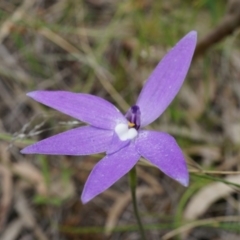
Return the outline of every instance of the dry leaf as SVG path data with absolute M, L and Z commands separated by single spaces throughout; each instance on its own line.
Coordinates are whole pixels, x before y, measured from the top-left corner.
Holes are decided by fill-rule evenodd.
M 192 220 L 196 219 L 207 211 L 207 210 L 213 203 L 222 198 L 226 197 L 230 194 L 236 190 L 232 187 L 227 185 L 221 182 L 214 182 L 202 188 L 199 192 L 195 194 L 188 204 L 185 210 L 184 214 L 184 218 L 188 220 Z M 236 184 L 240 184 L 240 175 L 236 175 L 234 176 L 229 176 L 224 179 L 225 180 Z
M 20 162 L 12 165 L 12 169 L 14 173 L 21 176 L 21 177 L 26 179 L 35 186 L 36 186 L 36 191 L 41 195 L 46 195 L 47 193 L 47 188 L 45 183 L 44 178 L 40 171 L 37 168 L 30 164 L 26 162 Z

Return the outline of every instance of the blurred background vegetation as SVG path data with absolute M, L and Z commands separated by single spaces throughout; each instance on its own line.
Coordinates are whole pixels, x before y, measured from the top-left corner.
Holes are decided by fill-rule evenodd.
M 79 125 L 77 121 L 65 115 L 41 105 L 26 97 L 27 92 L 40 89 L 69 91 L 91 93 L 111 101 L 124 112 L 134 103 L 145 81 L 158 62 L 177 41 L 191 30 L 197 30 L 199 37 L 198 53 L 195 57 L 183 87 L 173 103 L 151 127 L 160 131 L 165 131 L 173 135 L 184 150 L 191 175 L 191 182 L 189 188 L 184 188 L 164 175 L 158 170 L 140 163 L 138 167 L 138 200 L 142 218 L 149 239 L 186 239 L 190 240 L 223 239 L 240 239 L 240 197 L 239 192 L 240 180 L 240 35 L 237 11 L 240 7 L 239 1 L 213 0 L 61 0 L 0 0 L 0 180 L 0 236 L 1 240 L 56 239 L 66 240 L 87 239 L 139 239 L 126 177 L 86 205 L 82 205 L 79 198 L 88 175 L 94 165 L 102 156 L 73 157 L 65 156 L 20 155 L 19 150 L 31 143 Z M 217 37 L 205 48 L 200 44 L 214 36 Z

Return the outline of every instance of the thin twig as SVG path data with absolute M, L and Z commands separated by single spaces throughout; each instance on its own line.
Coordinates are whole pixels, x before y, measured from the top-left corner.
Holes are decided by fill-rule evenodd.
M 203 38 L 198 42 L 195 52 L 194 57 L 195 58 L 201 55 L 209 48 L 213 45 L 223 40 L 227 36 L 232 34 L 236 29 L 240 27 L 240 0 L 229 0 L 226 14 L 222 21 L 221 21 L 217 27 L 212 30 Z
M 23 17 L 24 17 L 25 13 L 29 11 L 35 3 L 35 1 L 33 0 L 25 0 L 22 5 L 18 8 L 17 9 L 1 26 L 0 31 L 0 45 L 4 40 L 11 32 L 12 27 L 14 26 L 14 22 L 20 21 Z
M 191 222 L 169 232 L 161 238 L 164 240 L 167 240 L 177 235 L 190 230 L 193 228 L 200 226 L 221 222 L 239 222 L 240 220 L 240 216 L 222 216 L 218 217 L 199 220 L 197 221 Z

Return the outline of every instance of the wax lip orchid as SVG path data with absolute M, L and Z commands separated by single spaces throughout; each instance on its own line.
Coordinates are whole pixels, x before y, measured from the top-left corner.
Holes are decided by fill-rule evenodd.
M 82 121 L 90 125 L 77 128 L 61 133 L 38 142 L 23 149 L 20 153 L 27 154 L 79 155 L 98 154 L 96 153 L 106 152 L 106 156 L 97 163 L 91 172 L 84 187 L 81 199 L 84 204 L 108 188 L 134 167 L 141 156 L 146 159 L 170 177 L 181 183 L 182 185 L 187 186 L 189 181 L 189 176 L 183 153 L 173 137 L 168 134 L 163 132 L 145 130 L 142 128 L 151 123 L 161 115 L 171 102 L 178 92 L 183 82 L 189 68 L 196 44 L 197 34 L 195 31 L 191 31 L 176 44 L 168 53 L 157 66 L 146 82 L 136 102 L 127 112 L 125 116 L 113 105 L 109 102 L 99 97 L 88 94 L 74 93 L 63 91 L 36 91 L 28 93 L 27 95 L 37 101 Z

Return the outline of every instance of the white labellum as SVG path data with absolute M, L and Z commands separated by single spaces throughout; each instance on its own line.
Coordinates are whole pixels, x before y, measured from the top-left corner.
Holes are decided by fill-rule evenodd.
M 134 139 L 138 134 L 137 130 L 134 128 L 128 128 L 128 125 L 126 124 L 121 123 L 119 124 L 115 127 L 115 131 L 121 141 L 124 141 Z

